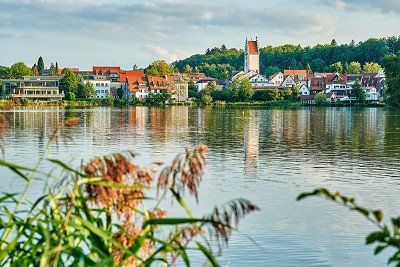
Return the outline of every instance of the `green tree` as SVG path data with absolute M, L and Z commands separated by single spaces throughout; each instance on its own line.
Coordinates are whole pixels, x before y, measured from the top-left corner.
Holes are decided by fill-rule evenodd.
M 386 57 L 385 57 L 384 61 L 383 66 L 385 69 L 385 73 L 387 81 L 386 84 L 387 85 L 386 94 L 387 102 L 389 106 L 400 108 L 400 56 L 390 55 Z
M 193 68 L 189 65 L 185 65 L 185 67 L 183 71 L 185 73 L 192 73 L 193 72 Z
M 95 95 L 95 90 L 92 84 L 88 82 L 84 84 L 80 83 L 77 85 L 76 96 L 78 98 L 93 98 Z
M 59 75 L 58 69 L 59 70 L 58 62 L 55 63 L 56 75 Z
M 188 84 L 188 96 L 192 98 L 192 97 L 197 98 L 199 97 L 198 94 L 195 83 L 191 80 L 190 80 Z
M 25 63 L 21 62 L 20 62 L 13 64 L 11 67 L 11 74 L 12 78 L 19 79 L 25 76 L 33 75 L 33 73 L 32 69 L 28 67 Z
M 50 74 L 51 76 L 55 76 L 59 73 L 58 72 L 54 64 L 52 63 L 51 62 L 50 69 Z
M 357 74 L 361 73 L 361 64 L 358 62 L 352 62 L 350 63 L 349 63 L 346 69 L 346 73 L 351 74 Z
M 351 97 L 355 98 L 358 103 L 360 103 L 365 102 L 365 101 L 367 97 L 366 93 L 362 88 L 359 80 L 356 80 L 349 95 Z
M 363 72 L 368 73 L 376 73 L 380 71 L 381 67 L 378 63 L 370 62 L 366 62 L 363 66 Z
M 171 74 L 174 72 L 174 68 L 163 60 L 158 60 L 160 61 L 156 61 L 150 64 L 145 70 L 146 75 L 161 76 L 163 76 Z
M 32 67 L 32 69 L 31 67 L 34 76 L 35 76 L 39 75 L 38 70 L 37 64 L 35 63 Z
M 38 59 L 37 65 L 38 67 L 38 71 L 39 75 L 43 75 L 43 74 L 45 67 L 43 58 L 40 56 Z
M 300 87 L 298 86 L 292 86 L 291 91 L 292 91 L 290 96 L 290 100 L 296 102 L 301 100 L 301 96 Z
M 307 63 L 306 68 L 307 72 L 310 74 L 312 74 L 313 73 L 310 63 Z
M 124 91 L 122 86 L 121 86 L 119 87 L 118 87 L 117 91 L 117 95 L 119 99 L 125 98 L 124 97 Z
M 334 38 L 331 42 L 331 46 L 337 46 L 337 43 L 335 39 Z
M 334 72 L 343 73 L 344 71 L 344 70 L 343 66 L 341 62 L 337 62 L 333 64 L 330 67 L 331 71 Z
M 8 79 L 12 78 L 12 72 L 11 68 L 10 68 L 6 66 L 0 66 L 0 79 Z
M 66 100 L 69 101 L 75 101 L 76 99 L 75 94 L 71 92 L 67 92 L 66 96 Z
M 132 70 L 138 70 L 139 69 L 137 64 L 135 64 L 132 66 Z
M 210 94 L 202 94 L 201 97 L 201 101 L 204 103 L 202 104 L 208 105 L 212 103 L 213 99 Z
M 279 93 L 278 89 L 268 89 L 266 90 L 258 90 L 254 92 L 252 99 L 255 101 L 275 101 L 279 99 Z
M 64 77 L 60 80 L 59 85 L 59 89 L 65 93 L 66 95 L 70 92 L 74 93 L 75 94 L 77 93 L 78 85 L 82 83 L 81 78 L 77 75 L 76 75 L 68 69 L 64 69 Z
M 317 105 L 321 105 L 325 103 L 326 101 L 326 97 L 324 93 L 322 92 L 317 93 L 314 97 L 314 103 Z
M 279 67 L 274 66 L 271 66 L 267 67 L 265 71 L 265 75 L 267 78 L 274 74 L 279 73 L 277 72 L 281 72 L 280 71 Z

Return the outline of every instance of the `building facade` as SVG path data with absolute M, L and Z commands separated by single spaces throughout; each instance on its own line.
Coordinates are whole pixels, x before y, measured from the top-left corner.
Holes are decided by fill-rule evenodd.
M 59 91 L 59 82 L 62 77 L 58 76 L 25 76 L 20 79 L 8 79 L 2 81 L 2 91 L 3 95 L 8 95 L 14 98 L 34 100 L 43 100 L 47 101 L 56 100 L 60 100 L 64 97 L 64 93 Z
M 88 83 L 92 84 L 95 90 L 95 98 L 100 99 L 108 98 L 111 94 L 111 80 L 106 76 L 95 75 L 92 75 L 88 76 L 84 76 L 83 79 L 83 83 Z
M 252 72 L 260 73 L 259 54 L 258 45 L 258 41 L 257 37 L 255 41 L 251 40 L 248 40 L 246 37 L 244 56 L 244 71 L 245 73 Z

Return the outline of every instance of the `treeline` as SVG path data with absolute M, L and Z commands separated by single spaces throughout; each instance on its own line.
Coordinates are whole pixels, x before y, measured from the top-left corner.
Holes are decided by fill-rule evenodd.
M 346 67 L 359 62 L 360 66 L 373 62 L 381 65 L 385 56 L 389 54 L 396 54 L 400 52 L 400 37 L 390 37 L 377 39 L 373 38 L 356 44 L 354 41 L 348 44 L 338 45 L 334 39 L 330 44 L 303 47 L 299 45 L 291 45 L 289 44 L 275 47 L 269 46 L 260 49 L 260 72 L 269 76 L 275 72 L 287 69 L 307 69 L 312 72 L 327 72 L 332 71 L 333 65 L 339 62 L 342 66 L 342 71 L 346 73 Z M 220 79 L 227 78 L 232 71 L 238 71 L 243 69 L 244 61 L 244 53 L 242 49 L 227 49 L 224 44 L 219 48 L 207 49 L 206 53 L 194 55 L 186 59 L 174 62 L 174 65 L 179 71 L 184 72 L 196 71 L 203 72 L 208 76 Z

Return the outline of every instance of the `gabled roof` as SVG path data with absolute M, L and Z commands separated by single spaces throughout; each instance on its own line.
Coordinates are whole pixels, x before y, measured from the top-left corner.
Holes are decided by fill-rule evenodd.
M 274 78 L 280 74 L 285 75 L 281 72 L 277 72 L 279 73 L 276 73 L 270 76 L 269 79 L 270 80 L 274 79 Z
M 121 72 L 121 68 L 120 67 L 108 66 L 94 66 L 93 69 L 93 74 L 96 75 L 102 75 L 119 74 Z
M 119 81 L 121 82 L 125 82 L 127 77 L 135 77 L 137 79 L 145 76 L 144 71 L 142 68 L 141 70 L 137 70 L 121 71 L 119 75 Z
M 297 76 L 301 76 L 305 78 L 306 79 L 308 75 L 307 72 L 307 70 L 292 70 L 288 69 L 290 70 L 284 70 L 284 74 L 285 78 L 287 76 L 291 76 L 295 78 Z

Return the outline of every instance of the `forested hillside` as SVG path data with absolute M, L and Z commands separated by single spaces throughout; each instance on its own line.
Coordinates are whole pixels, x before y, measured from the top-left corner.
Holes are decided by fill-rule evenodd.
M 400 51 L 400 37 L 388 37 L 390 38 L 370 39 L 356 44 L 354 41 L 349 44 L 338 45 L 334 39 L 330 44 L 321 45 L 317 45 L 313 47 L 303 47 L 299 45 L 284 45 L 275 47 L 269 46 L 260 49 L 260 63 L 261 73 L 265 74 L 268 76 L 280 70 L 287 69 L 307 69 L 316 72 L 332 71 L 332 69 L 337 67 L 339 61 L 343 67 L 343 72 L 346 72 L 347 66 L 352 62 L 358 62 L 362 65 L 368 62 L 375 62 L 381 64 L 385 55 L 390 54 L 398 54 Z M 196 71 L 203 72 L 208 76 L 214 77 L 219 79 L 228 77 L 230 72 L 244 69 L 243 66 L 244 57 L 242 49 L 227 49 L 224 44 L 219 48 L 207 49 L 206 53 L 194 55 L 186 59 L 175 62 L 174 65 L 182 72 L 187 72 Z

